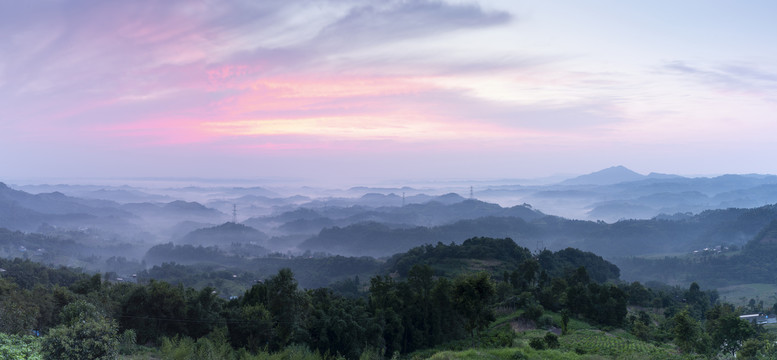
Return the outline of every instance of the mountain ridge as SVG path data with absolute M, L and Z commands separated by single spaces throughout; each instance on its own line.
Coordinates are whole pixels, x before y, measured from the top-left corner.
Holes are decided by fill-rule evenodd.
M 646 176 L 635 172 L 621 165 L 617 165 L 588 174 L 582 175 L 562 181 L 560 185 L 612 185 L 624 182 L 642 180 L 648 177 Z

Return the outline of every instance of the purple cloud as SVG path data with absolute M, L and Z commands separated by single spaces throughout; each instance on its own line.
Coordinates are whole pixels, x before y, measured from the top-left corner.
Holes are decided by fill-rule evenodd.
M 680 74 L 687 76 L 695 81 L 709 85 L 721 90 L 728 91 L 758 94 L 765 94 L 777 89 L 777 74 L 764 71 L 757 67 L 739 64 L 725 64 L 721 66 L 709 68 L 691 65 L 678 61 L 665 64 L 663 68 L 671 73 Z

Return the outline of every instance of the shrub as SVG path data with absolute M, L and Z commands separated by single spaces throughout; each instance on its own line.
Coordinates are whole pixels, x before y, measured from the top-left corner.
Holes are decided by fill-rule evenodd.
M 511 356 L 512 360 L 528 360 L 528 358 L 523 352 L 517 351 Z
M 515 332 L 508 326 L 501 326 L 488 332 L 480 334 L 479 342 L 488 347 L 509 347 L 513 345 L 513 342 L 516 337 Z
M 77 321 L 70 325 L 61 325 L 51 329 L 48 335 L 42 341 L 42 351 L 46 359 L 56 360 L 61 359 L 115 359 L 118 354 L 119 343 L 117 337 L 117 327 L 114 321 L 104 319 L 88 319 Z
M 558 348 L 560 344 L 559 343 L 558 337 L 554 333 L 548 332 L 544 337 L 544 341 L 548 348 L 552 349 L 554 348 Z
M 533 304 L 528 306 L 525 310 L 523 314 L 523 316 L 525 319 L 534 321 L 535 323 L 538 322 L 539 318 L 543 315 L 544 309 L 541 305 L 537 304 Z
M 546 348 L 546 344 L 544 340 L 541 338 L 532 338 L 529 343 L 529 344 L 533 349 L 538 350 L 542 350 Z
M 136 345 L 136 332 L 132 329 L 126 329 L 119 337 L 119 353 L 123 355 L 129 355 L 133 353 L 135 349 Z
M 542 315 L 537 322 L 537 326 L 540 327 L 547 327 L 556 326 L 556 324 L 552 316 L 546 315 Z
M 0 333 L 0 359 L 18 359 L 41 360 L 43 359 L 40 353 L 40 344 L 39 339 L 28 335 L 12 335 Z

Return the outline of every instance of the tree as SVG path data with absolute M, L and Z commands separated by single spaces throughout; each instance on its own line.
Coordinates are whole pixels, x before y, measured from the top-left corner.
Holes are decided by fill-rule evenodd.
M 675 341 L 675 344 L 685 353 L 690 353 L 698 346 L 700 331 L 698 322 L 690 316 L 687 310 L 683 310 L 675 315 L 673 319 L 675 324 L 673 329 Z
M 529 344 L 533 349 L 538 350 L 542 350 L 546 348 L 546 344 L 543 338 L 532 338 L 529 343 Z
M 64 307 L 62 314 L 63 324 L 51 329 L 48 335 L 42 341 L 42 351 L 47 359 L 57 360 L 74 359 L 116 359 L 118 355 L 119 342 L 117 333 L 118 327 L 115 322 L 101 315 L 93 305 L 81 300 L 79 300 Z
M 710 300 L 709 296 L 705 293 L 701 291 L 700 287 L 695 281 L 690 285 L 689 290 L 685 294 L 686 300 L 690 308 L 690 315 L 697 319 L 702 319 L 706 313 L 708 309 L 710 304 Z
M 453 301 L 453 286 L 452 282 L 445 278 L 438 279 L 432 292 L 432 299 L 431 328 L 430 332 L 434 343 L 437 344 L 464 337 L 467 335 L 465 331 L 463 322 L 456 312 L 455 305 Z
M 321 288 L 308 292 L 311 299 L 312 309 L 307 326 L 309 334 L 309 344 L 311 348 L 322 353 L 337 353 L 348 358 L 358 358 L 369 344 L 377 344 L 377 339 L 368 337 L 368 329 L 374 322 L 369 315 L 363 300 L 348 298 L 336 294 L 330 289 Z
M 563 309 L 561 313 L 561 319 L 562 323 L 561 325 L 562 331 L 562 335 L 567 335 L 569 332 L 568 326 L 570 318 L 569 317 L 569 312 L 567 309 Z
M 482 272 L 472 275 L 458 277 L 454 283 L 454 294 L 453 298 L 456 310 L 466 319 L 465 324 L 465 329 L 474 337 L 474 331 L 485 328 L 489 323 L 495 319 L 493 311 L 489 306 L 490 301 L 495 294 L 495 288 L 489 277 L 488 273 Z
M 231 319 L 241 319 L 228 324 L 229 337 L 233 345 L 238 348 L 245 348 L 252 352 L 256 352 L 267 346 L 271 337 L 273 325 L 271 315 L 261 303 L 253 305 L 243 305 L 229 310 L 228 313 Z
M 514 286 L 517 288 L 519 287 L 524 290 L 532 289 L 537 274 L 540 269 L 540 264 L 534 258 L 529 258 L 519 265 L 517 272 L 523 276 L 520 279 L 520 284 L 514 282 Z
M 402 340 L 402 336 L 404 332 L 404 328 L 400 314 L 403 312 L 403 305 L 398 294 L 396 283 L 389 277 L 376 276 L 371 279 L 369 302 L 369 306 L 375 320 L 375 326 L 373 330 L 380 331 L 383 343 L 378 346 L 384 348 L 387 353 L 392 354 L 396 351 L 401 350 Z
M 121 320 L 122 328 L 131 328 L 136 330 L 139 344 L 156 341 L 162 336 L 189 335 L 189 329 L 185 321 L 187 309 L 183 285 L 175 287 L 165 282 L 152 280 L 148 285 L 136 287 L 123 299 L 121 309 L 123 316 Z
M 547 332 L 544 337 L 544 341 L 549 349 L 559 348 L 560 344 L 558 338 L 559 337 L 554 334 L 555 333 Z
M 714 345 L 721 350 L 733 356 L 743 345 L 745 341 L 755 335 L 755 331 L 749 323 L 741 319 L 733 313 L 727 313 L 714 321 L 715 325 L 711 334 Z
M 34 305 L 26 291 L 22 290 L 18 290 L 15 284 L 9 284 L 7 289 L 0 288 L 0 331 L 11 334 L 21 334 L 28 333 L 34 326 L 39 315 L 39 311 L 38 307 Z M 5 287 L 4 280 L 0 279 L 3 283 L 0 287 Z
M 635 321 L 632 326 L 631 333 L 639 339 L 643 341 L 650 341 L 650 327 L 644 323 L 640 321 Z
M 538 322 L 540 317 L 544 314 L 544 310 L 543 306 L 534 302 L 527 305 L 522 315 L 523 318 L 530 320 L 536 323 Z
M 407 351 L 412 351 L 416 349 L 433 345 L 433 339 L 428 335 L 431 333 L 432 321 L 431 315 L 433 311 L 432 298 L 432 291 L 434 286 L 433 273 L 432 269 L 427 265 L 415 265 L 409 270 L 407 282 L 400 287 L 406 295 L 402 297 L 405 305 L 404 316 L 406 320 L 405 331 L 409 338 L 403 348 Z
M 744 342 L 741 349 L 737 355 L 743 359 L 749 360 L 750 359 L 755 359 L 760 351 L 765 348 L 765 342 L 759 339 L 751 338 Z
M 306 294 L 298 289 L 298 284 L 290 269 L 284 268 L 267 281 L 267 288 L 269 296 L 269 304 L 268 309 L 272 316 L 274 324 L 274 349 L 280 349 L 293 342 L 302 342 L 306 336 L 303 324 L 304 320 L 307 316 L 308 300 Z
M 588 313 L 592 302 L 589 295 L 588 288 L 580 284 L 573 284 L 566 291 L 566 296 L 567 306 L 571 314 L 579 315 Z
M 196 293 L 194 289 L 187 289 L 186 293 L 187 303 L 187 319 L 192 322 L 188 327 L 189 335 L 195 338 L 199 338 L 208 334 L 219 325 L 224 325 L 221 315 L 225 301 L 218 297 L 214 289 L 210 287 L 206 287 Z

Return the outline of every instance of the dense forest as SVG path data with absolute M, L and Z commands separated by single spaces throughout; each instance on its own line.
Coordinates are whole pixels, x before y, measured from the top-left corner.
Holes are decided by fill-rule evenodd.
M 241 295 L 227 298 L 210 287 L 194 288 L 175 280 L 171 282 L 144 278 L 136 283 L 106 280 L 106 274 L 89 274 L 65 267 L 51 268 L 26 259 L 0 260 L 0 274 L 2 351 L 28 351 L 27 355 L 51 358 L 107 358 L 141 356 L 169 358 L 319 358 L 376 359 L 385 357 L 425 358 L 448 352 L 454 355 L 474 347 L 513 358 L 546 358 L 550 357 L 581 358 L 588 355 L 618 358 L 615 348 L 597 345 L 605 331 L 628 345 L 629 358 L 694 358 L 736 353 L 769 356 L 774 355 L 773 335 L 737 317 L 747 310 L 720 303 L 715 291 L 703 291 L 694 283 L 688 289 L 620 282 L 618 268 L 596 255 L 574 249 L 533 253 L 508 239 L 472 238 L 459 245 L 424 246 L 390 258 L 380 274 L 363 281 L 357 277 L 340 282 L 332 288 L 301 289 L 292 270 L 282 269 L 265 280 L 256 282 Z M 30 337 L 30 330 L 41 337 Z

